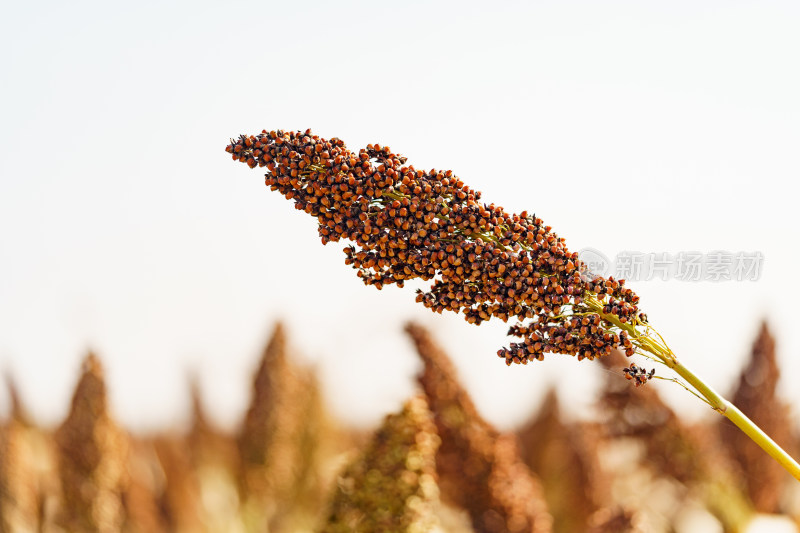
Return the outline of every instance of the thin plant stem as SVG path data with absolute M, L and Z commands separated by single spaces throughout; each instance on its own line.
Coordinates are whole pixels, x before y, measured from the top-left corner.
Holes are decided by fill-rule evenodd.
M 644 333 L 637 329 L 634 324 L 620 322 L 617 316 L 602 313 L 603 304 L 591 296 L 586 299 L 588 306 L 597 312 L 602 318 L 628 333 L 641 349 L 653 355 L 685 380 L 694 390 L 689 392 L 694 392 L 707 402 L 713 410 L 726 417 L 782 466 L 796 479 L 800 482 L 800 464 L 795 460 L 740 410 L 716 391 L 682 363 L 678 359 L 659 334 L 650 328 L 659 338 L 654 338 L 648 333 Z
M 796 479 L 800 482 L 800 464 L 796 461 L 738 408 L 715 391 L 681 363 L 676 360 L 673 370 L 686 380 L 690 384 L 712 404 L 712 408 L 727 418 L 732 422 L 782 466 Z

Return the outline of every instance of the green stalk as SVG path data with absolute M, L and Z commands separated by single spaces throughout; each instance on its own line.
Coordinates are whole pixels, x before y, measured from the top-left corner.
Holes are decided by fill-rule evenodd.
M 589 308 L 598 313 L 602 319 L 613 324 L 628 333 L 633 343 L 640 349 L 654 356 L 660 361 L 673 370 L 691 386 L 699 397 L 707 402 L 711 408 L 727 418 L 733 423 L 790 473 L 794 478 L 800 481 L 800 464 L 796 461 L 738 408 L 726 399 L 680 362 L 656 332 L 658 339 L 652 336 L 653 329 L 645 325 L 645 331 L 641 331 L 629 322 L 623 324 L 617 316 L 602 313 L 603 304 L 590 295 L 585 301 Z
M 733 404 L 720 395 L 682 364 L 675 360 L 674 370 L 699 392 L 703 397 L 707 399 L 714 409 L 732 422 L 782 466 L 796 479 L 800 482 L 800 465 L 760 428 Z

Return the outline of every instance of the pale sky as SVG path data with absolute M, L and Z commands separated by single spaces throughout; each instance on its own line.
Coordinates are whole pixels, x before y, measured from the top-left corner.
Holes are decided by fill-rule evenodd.
M 663 253 L 730 251 L 763 254 L 758 281 L 630 281 L 644 311 L 686 365 L 728 394 L 764 317 L 777 337 L 785 398 L 800 407 L 800 388 L 789 386 L 788 376 L 800 374 L 800 336 L 789 291 L 799 260 L 797 206 L 800 134 L 800 8 L 793 2 L 421 2 L 258 2 L 225 3 L 7 2 L 0 15 L 0 363 L 19 381 L 24 401 L 42 423 L 56 424 L 64 417 L 83 355 L 92 347 L 106 365 L 113 410 L 130 429 L 151 430 L 181 423 L 187 412 L 187 372 L 199 374 L 210 412 L 228 428 L 237 425 L 249 398 L 251 375 L 275 319 L 283 319 L 300 360 L 317 364 L 335 413 L 357 424 L 372 423 L 410 395 L 419 364 L 401 327 L 412 318 L 429 326 L 454 359 L 481 412 L 504 428 L 526 417 L 549 385 L 556 382 L 572 416 L 589 416 L 600 366 L 552 354 L 541 364 L 507 367 L 494 353 L 508 342 L 505 323 L 470 326 L 458 315 L 438 316 L 414 302 L 413 289 L 365 287 L 344 263 L 340 245 L 321 246 L 313 220 L 263 185 L 263 171 L 233 163 L 223 149 L 231 136 L 269 129 L 310 129 L 324 137 L 341 137 L 353 151 L 373 141 L 390 146 L 419 168 L 451 169 L 489 201 L 513 211 L 534 211 L 577 251 L 590 246 L 613 258 L 620 251 Z M 709 410 L 675 385 L 657 383 L 671 404 L 692 419 Z M 0 386 L 0 410 L 8 404 Z

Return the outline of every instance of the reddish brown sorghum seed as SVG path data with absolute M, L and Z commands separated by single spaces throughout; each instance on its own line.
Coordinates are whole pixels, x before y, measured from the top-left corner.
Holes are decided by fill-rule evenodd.
M 539 480 L 527 467 L 520 457 L 516 437 L 508 434 L 501 434 L 478 414 L 467 392 L 461 387 L 449 358 L 433 341 L 424 329 L 413 324 L 406 327 L 425 366 L 418 379 L 427 397 L 442 442 L 436 456 L 436 463 L 443 500 L 468 510 L 475 531 L 491 533 L 509 532 L 546 533 L 552 532 L 552 518 L 548 512 Z
M 655 373 L 655 369 L 654 368 L 649 371 L 642 367 L 640 367 L 634 363 L 630 363 L 629 367 L 622 369 L 626 379 L 633 381 L 636 387 L 642 386 L 652 379 Z
M 638 297 L 624 286 L 624 280 L 594 276 L 558 236 L 535 215 L 506 213 L 501 207 L 481 202 L 481 193 L 470 188 L 449 171 L 423 171 L 406 164 L 406 158 L 376 144 L 352 153 L 339 138 L 326 140 L 309 132 L 264 131 L 259 135 L 241 136 L 225 148 L 236 161 L 267 168 L 266 185 L 294 202 L 296 208 L 317 218 L 319 235 L 324 243 L 348 240 L 356 244 L 345 247 L 346 263 L 354 267 L 365 284 L 379 287 L 393 283 L 401 286 L 409 279 L 434 280 L 427 291 L 418 290 L 417 300 L 436 312 L 450 311 L 463 313 L 468 322 L 478 324 L 493 317 L 513 321 L 508 334 L 523 339 L 497 352 L 509 364 L 541 359 L 546 352 L 564 353 L 590 359 L 607 354 L 617 346 L 631 356 L 635 349 L 626 333 L 600 317 L 599 310 L 625 325 L 644 322 L 637 307 Z M 587 306 L 587 298 L 599 305 Z

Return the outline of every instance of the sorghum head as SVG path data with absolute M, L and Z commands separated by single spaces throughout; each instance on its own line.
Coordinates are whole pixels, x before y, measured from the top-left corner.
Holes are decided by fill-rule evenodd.
M 428 290 L 418 290 L 417 300 L 438 313 L 446 310 L 463 313 L 468 322 L 478 324 L 493 317 L 515 321 L 508 334 L 523 339 L 497 352 L 509 364 L 543 358 L 545 352 L 564 353 L 590 359 L 607 354 L 617 346 L 631 355 L 635 349 L 624 331 L 601 316 L 599 309 L 622 324 L 639 323 L 638 297 L 619 280 L 592 275 L 578 257 L 541 219 L 527 213 L 509 214 L 500 207 L 481 202 L 481 194 L 467 186 L 450 171 L 418 170 L 406 163 L 407 159 L 380 145 L 370 145 L 356 152 L 350 151 L 339 138 L 325 140 L 309 132 L 284 132 L 279 130 L 248 136 L 242 135 L 225 148 L 235 159 L 252 167 L 267 167 L 266 185 L 294 201 L 295 207 L 317 218 L 323 244 L 344 239 L 353 243 L 345 248 L 346 262 L 356 269 L 364 283 L 381 288 L 387 284 L 401 285 L 411 279 L 434 280 Z

